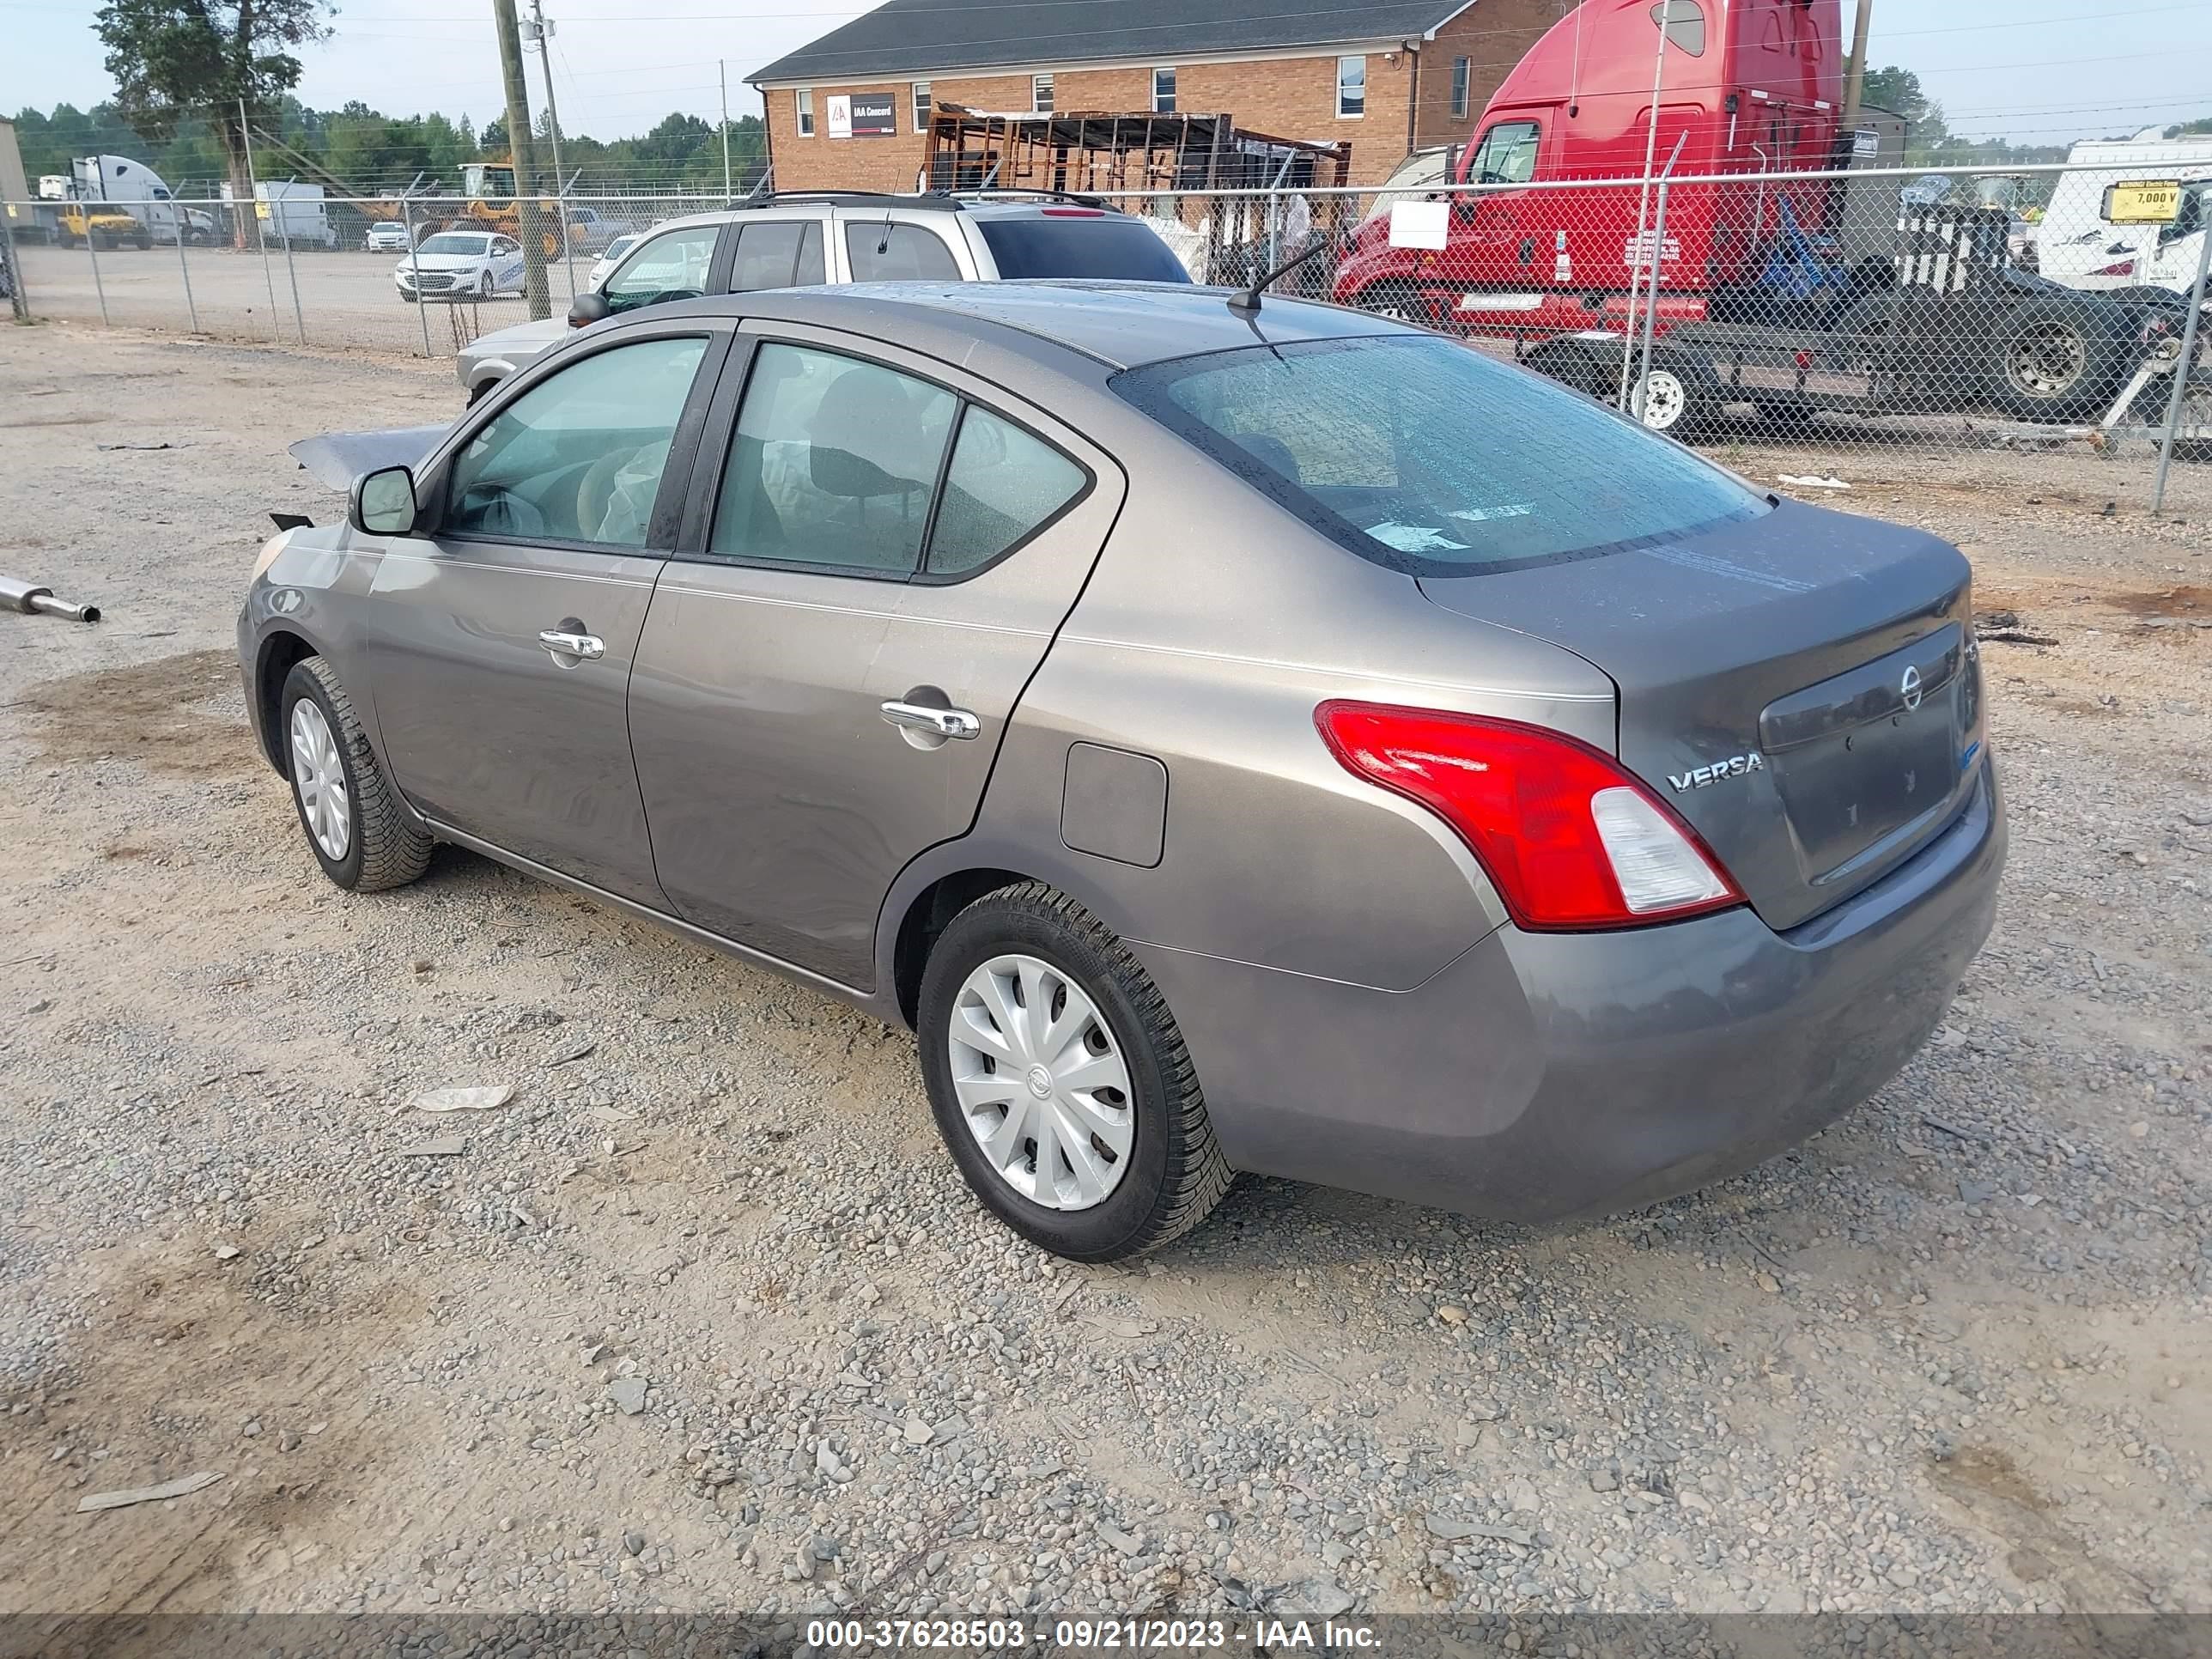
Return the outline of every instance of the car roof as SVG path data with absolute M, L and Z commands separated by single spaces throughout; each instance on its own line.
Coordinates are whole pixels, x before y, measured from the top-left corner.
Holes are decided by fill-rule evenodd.
M 1425 331 L 1345 307 L 1270 297 L 1255 313 L 1240 313 L 1228 304 L 1234 290 L 1185 284 L 1097 280 L 1024 280 L 992 283 L 882 283 L 754 292 L 647 307 L 632 314 L 641 320 L 678 313 L 739 316 L 836 328 L 924 349 L 943 348 L 948 336 L 1024 336 L 1023 355 L 1034 358 L 1071 350 L 1115 370 L 1249 345 L 1422 333 Z

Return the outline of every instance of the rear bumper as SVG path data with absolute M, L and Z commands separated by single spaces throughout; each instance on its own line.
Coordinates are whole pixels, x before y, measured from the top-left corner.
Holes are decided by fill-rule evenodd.
M 1811 1135 L 1872 1095 L 1905 1065 L 1937 1025 L 1992 922 L 2007 842 L 2001 795 L 1989 763 L 1969 806 L 1942 836 L 1875 886 L 1785 934 L 1742 908 L 1674 925 L 1602 935 L 1495 933 L 1420 987 L 1395 994 L 1139 946 L 1182 1027 L 1228 1158 L 1236 1167 L 1507 1219 L 1533 1221 L 1644 1206 L 1741 1170 Z

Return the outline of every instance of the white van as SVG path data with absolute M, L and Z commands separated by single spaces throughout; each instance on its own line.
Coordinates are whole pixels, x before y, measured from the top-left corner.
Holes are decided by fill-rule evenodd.
M 2212 204 L 2212 134 L 2168 140 L 2153 132 L 2131 140 L 2077 142 L 2069 154 L 2069 171 L 2058 178 L 2036 238 L 2039 274 L 2070 287 L 2090 290 L 2155 287 L 2186 294 L 2193 282 Z M 2106 188 L 2118 181 L 2170 179 L 2183 185 L 2179 217 L 2168 224 L 2114 224 L 2101 217 Z

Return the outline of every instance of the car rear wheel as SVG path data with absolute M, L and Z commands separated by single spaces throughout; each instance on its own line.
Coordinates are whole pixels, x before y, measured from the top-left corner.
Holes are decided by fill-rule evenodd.
M 366 893 L 411 883 L 428 868 L 433 842 L 408 822 L 356 717 L 345 689 L 325 659 L 313 656 L 293 665 L 279 699 L 280 736 L 298 815 L 311 851 L 328 878 L 342 888 Z
M 1213 1134 L 1194 1068 L 1172 1016 L 1148 975 L 1120 941 L 1072 899 L 1040 883 L 1027 883 L 985 896 L 954 917 L 930 954 L 921 986 L 918 1024 L 924 1078 L 940 1133 L 972 1191 L 1010 1228 L 1037 1246 L 1073 1260 L 1105 1262 L 1155 1249 L 1195 1227 L 1224 1194 L 1233 1176 Z

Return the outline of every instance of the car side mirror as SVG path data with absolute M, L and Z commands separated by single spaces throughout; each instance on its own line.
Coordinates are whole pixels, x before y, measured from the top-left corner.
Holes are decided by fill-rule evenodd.
M 367 533 L 387 536 L 408 534 L 413 529 L 418 515 L 411 472 L 406 466 L 392 466 L 363 475 L 356 480 L 349 494 L 348 520 L 355 529 Z
M 613 314 L 609 303 L 602 295 L 593 292 L 586 292 L 576 295 L 573 300 L 568 313 L 568 325 L 573 328 L 585 328 Z

